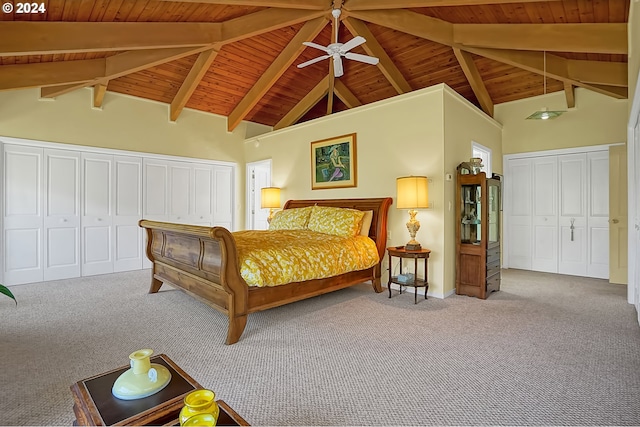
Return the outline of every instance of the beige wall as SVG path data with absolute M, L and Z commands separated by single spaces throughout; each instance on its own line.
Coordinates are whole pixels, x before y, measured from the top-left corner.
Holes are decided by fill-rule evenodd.
M 91 108 L 92 94 L 91 89 L 82 89 L 59 97 L 53 101 L 40 101 L 38 89 L 27 90 L 0 92 L 0 136 L 4 136 L 50 142 L 168 155 L 227 161 L 237 163 L 236 215 L 235 219 L 237 226 L 243 226 L 244 190 L 244 158 L 245 122 L 233 133 L 226 132 L 226 118 L 185 109 L 176 123 L 168 121 L 168 105 L 160 103 L 108 92 L 105 97 L 102 110 Z
M 102 110 L 91 108 L 92 89 L 82 89 L 59 97 L 52 101 L 39 100 L 39 90 L 29 90 L 0 92 L 0 135 L 45 141 L 143 152 L 236 162 L 243 162 L 242 143 L 246 137 L 244 124 L 232 133 L 226 132 L 226 118 L 192 110 L 185 109 L 176 123 L 168 121 L 168 105 L 109 92 L 105 96 Z
M 447 88 L 444 99 L 444 115 L 445 155 L 443 165 L 444 173 L 449 173 L 453 175 L 453 181 L 444 181 L 445 191 L 445 199 L 443 203 L 445 225 L 442 237 L 444 242 L 445 278 L 444 291 L 445 295 L 455 291 L 455 264 L 456 254 L 455 229 L 457 222 L 455 215 L 455 184 L 456 168 L 461 162 L 468 161 L 472 154 L 471 141 L 476 142 L 492 150 L 492 172 L 502 174 L 502 126 L 464 99 L 454 91 Z
M 422 223 L 416 239 L 432 251 L 429 263 L 430 275 L 430 292 L 438 296 L 444 296 L 446 290 L 453 290 L 455 277 L 445 271 L 445 242 L 453 241 L 453 233 L 445 234 L 445 210 L 449 208 L 445 201 L 450 200 L 455 187 L 444 180 L 447 139 L 445 134 L 444 105 L 464 123 L 469 125 L 459 130 L 449 129 L 454 144 L 468 144 L 468 150 L 460 159 L 469 158 L 471 139 L 499 149 L 499 127 L 443 84 L 326 117 L 260 136 L 258 147 L 254 138 L 245 143 L 245 158 L 247 162 L 271 159 L 273 169 L 272 184 L 282 188 L 282 199 L 373 197 L 396 196 L 395 182 L 397 177 L 409 175 L 425 175 L 429 177 L 429 198 L 433 205 L 432 209 L 420 210 L 416 218 Z M 357 133 L 358 183 L 357 188 L 311 190 L 310 142 L 350 133 Z M 389 217 L 390 245 L 401 245 L 410 240 L 405 224 L 408 219 L 407 210 L 400 211 L 392 205 Z M 457 156 L 451 156 L 452 163 Z M 385 257 L 383 268 L 387 266 Z
M 527 116 L 545 106 L 550 109 L 566 110 L 566 100 L 563 91 L 532 98 L 495 105 L 495 119 L 503 125 L 503 155 L 518 153 L 596 145 L 625 142 L 627 138 L 626 131 L 628 113 L 627 108 L 628 100 L 619 100 L 584 89 L 575 88 L 576 108 L 571 109 L 559 118 L 552 120 L 524 120 Z

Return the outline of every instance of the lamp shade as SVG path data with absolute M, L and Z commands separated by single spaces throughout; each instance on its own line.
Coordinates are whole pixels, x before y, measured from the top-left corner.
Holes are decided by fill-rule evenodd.
M 397 178 L 397 202 L 396 207 L 399 209 L 409 209 L 428 208 L 428 181 L 426 176 L 410 176 Z
M 266 187 L 261 189 L 261 208 L 280 208 L 280 188 L 276 187 Z

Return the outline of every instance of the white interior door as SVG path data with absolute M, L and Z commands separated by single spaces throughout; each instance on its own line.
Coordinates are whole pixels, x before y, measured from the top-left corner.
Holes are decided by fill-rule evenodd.
M 532 158 L 533 184 L 532 228 L 533 238 L 532 270 L 547 272 L 558 272 L 558 168 L 557 157 L 552 156 Z
M 585 153 L 579 154 L 570 154 L 558 156 L 559 176 L 559 195 L 560 199 L 559 222 L 559 256 L 558 273 L 565 274 L 587 276 L 587 252 L 588 242 L 587 219 L 587 157 Z
M 113 217 L 113 156 L 89 153 L 82 153 L 82 218 L 81 222 L 82 250 L 82 276 L 110 273 L 113 272 L 114 265 L 113 260 L 113 237 L 112 233 Z
M 114 272 L 134 270 L 142 268 L 143 252 L 142 241 L 142 229 L 138 226 L 138 222 L 142 217 L 142 159 L 138 157 L 122 156 L 114 156 L 114 186 L 115 191 L 113 225 L 114 247 L 114 264 L 113 268 Z
M 80 172 L 81 156 L 79 152 L 63 150 L 44 149 L 44 175 L 45 179 L 44 206 L 44 229 L 43 236 L 44 258 L 44 280 L 54 280 L 75 277 L 79 277 L 81 273 L 80 248 Z
M 609 156 L 608 151 L 587 153 L 588 169 L 588 181 L 587 238 L 587 276 L 605 279 L 609 278 L 609 206 Z
M 261 208 L 261 190 L 262 188 L 271 186 L 271 160 L 254 162 L 247 165 L 247 193 L 248 197 L 247 212 L 247 229 L 263 230 L 268 229 L 268 223 L 267 218 L 270 210 Z
M 3 232 L 4 274 L 4 280 L 6 285 L 43 281 L 42 242 L 43 225 L 42 190 L 42 173 L 43 149 L 39 148 L 20 146 L 4 145 L 4 152 L 3 176 L 4 180 L 4 228 Z
M 532 208 L 531 204 L 532 198 L 532 159 L 513 159 L 508 161 L 508 179 L 505 183 L 507 189 L 504 199 L 507 206 L 508 216 L 508 268 L 517 268 L 530 270 L 532 266 L 532 214 Z
M 620 284 L 626 284 L 628 281 L 628 236 L 629 232 L 628 219 L 628 212 L 627 153 L 626 146 L 622 145 L 609 147 L 609 239 L 609 246 L 610 250 L 609 261 L 609 278 L 610 282 Z

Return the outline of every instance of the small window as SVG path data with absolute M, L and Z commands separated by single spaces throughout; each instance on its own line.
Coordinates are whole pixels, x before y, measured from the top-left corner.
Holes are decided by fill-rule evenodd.
M 492 177 L 492 151 L 491 149 L 473 141 L 472 142 L 472 151 L 473 157 L 477 157 L 482 159 L 482 163 L 483 165 L 482 169 L 486 174 L 488 178 Z

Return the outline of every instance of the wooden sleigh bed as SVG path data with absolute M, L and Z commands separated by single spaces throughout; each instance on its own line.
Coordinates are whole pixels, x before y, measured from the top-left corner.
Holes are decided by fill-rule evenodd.
M 372 267 L 327 278 L 292 283 L 271 287 L 249 287 L 241 275 L 235 239 L 230 231 L 222 227 L 197 226 L 142 220 L 138 224 L 147 231 L 147 256 L 153 262 L 150 293 L 157 293 L 164 282 L 182 290 L 227 315 L 229 320 L 226 344 L 237 343 L 245 328 L 248 314 L 316 296 L 368 281 L 372 283 L 375 292 L 381 293 L 381 264 L 386 246 L 388 210 L 392 202 L 392 198 L 362 198 L 357 199 L 290 200 L 285 204 L 284 209 L 301 208 L 313 205 L 357 209 L 363 211 L 374 211 L 368 236 L 375 242 L 380 261 Z

